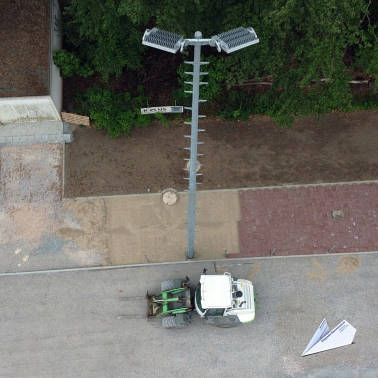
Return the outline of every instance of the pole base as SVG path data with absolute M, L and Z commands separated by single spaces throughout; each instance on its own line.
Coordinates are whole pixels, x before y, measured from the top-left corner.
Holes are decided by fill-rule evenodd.
M 195 251 L 191 251 L 190 253 L 189 249 L 186 253 L 186 260 L 191 260 L 195 258 L 196 256 L 196 255 Z

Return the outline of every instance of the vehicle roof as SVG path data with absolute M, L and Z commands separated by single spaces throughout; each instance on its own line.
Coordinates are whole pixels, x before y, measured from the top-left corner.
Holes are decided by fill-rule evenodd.
M 201 287 L 201 305 L 204 309 L 211 308 L 228 308 L 232 306 L 232 280 L 230 275 L 201 275 L 200 281 Z

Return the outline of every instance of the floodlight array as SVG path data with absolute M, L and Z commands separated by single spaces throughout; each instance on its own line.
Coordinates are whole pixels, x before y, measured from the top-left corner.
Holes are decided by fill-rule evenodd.
M 257 43 L 259 42 L 257 35 L 253 28 L 247 28 L 239 27 L 212 37 L 212 40 L 216 41 L 219 45 L 221 49 L 223 49 L 227 53 L 229 53 Z
M 142 41 L 142 44 L 156 48 L 162 50 L 173 53 L 175 53 L 179 50 L 181 46 L 184 41 L 183 37 L 174 33 L 168 31 L 162 30 L 155 28 L 151 29 L 147 29 L 144 34 Z

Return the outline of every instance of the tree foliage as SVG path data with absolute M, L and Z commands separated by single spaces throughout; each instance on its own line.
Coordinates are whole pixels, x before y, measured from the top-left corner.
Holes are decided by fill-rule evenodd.
M 68 5 L 64 8 L 63 15 L 65 40 L 67 45 L 70 46 L 80 59 L 91 67 L 97 72 L 107 81 L 110 75 L 114 75 L 119 76 L 124 68 L 134 69 L 135 70 L 141 68 L 141 53 L 142 49 L 140 41 L 140 32 L 138 28 L 143 20 L 141 15 L 135 19 L 130 18 L 129 14 L 125 13 L 125 8 L 119 0 L 107 0 L 103 1 L 91 0 L 71 0 Z
M 146 126 L 151 122 L 152 116 L 142 116 L 139 108 L 144 106 L 146 99 L 143 95 L 142 88 L 139 88 L 139 92 L 138 96 L 132 96 L 129 92 L 121 93 L 116 93 L 108 89 L 105 89 L 98 86 L 92 86 L 84 93 L 78 94 L 77 101 L 80 111 L 89 115 L 99 129 L 106 129 L 109 136 L 113 137 L 117 137 L 123 134 L 129 136 L 133 126 Z
M 358 69 L 374 78 L 378 76 L 378 58 L 377 25 L 378 3 L 371 0 L 319 0 L 315 1 L 295 0 L 183 0 L 179 2 L 168 0 L 70 0 L 64 11 L 65 38 L 71 61 L 80 62 L 86 67 L 101 75 L 107 81 L 111 75 L 120 75 L 123 70 L 144 72 L 143 61 L 154 52 L 140 44 L 145 28 L 157 27 L 181 34 L 186 38 L 191 38 L 196 30 L 201 30 L 205 38 L 239 26 L 254 26 L 261 43 L 229 55 L 219 53 L 213 48 L 203 47 L 203 58 L 211 62 L 206 68 L 209 73 L 209 86 L 201 88 L 202 96 L 219 105 L 228 118 L 243 114 L 260 112 L 270 115 L 278 124 L 289 125 L 295 116 L 326 113 L 336 109 L 347 109 L 351 107 L 352 96 L 349 84 L 351 70 Z M 250 99 L 243 93 L 236 94 L 235 86 L 248 79 L 263 80 L 268 79 L 274 83 L 268 90 Z M 180 83 L 185 80 L 184 67 L 157 66 L 158 70 L 177 70 Z M 75 64 L 74 73 L 81 75 Z M 237 108 L 230 110 L 230 103 Z M 193 53 L 186 51 L 185 57 Z
M 87 63 L 82 63 L 75 53 L 64 50 L 60 50 L 53 53 L 54 63 L 61 68 L 61 76 L 64 78 L 68 78 L 77 75 L 77 76 L 86 77 L 92 76 L 94 72 Z
M 360 50 L 358 63 L 362 69 L 374 75 L 376 63 L 373 44 L 369 42 L 375 35 L 371 27 L 369 31 L 361 28 L 361 20 L 369 9 L 365 0 L 320 0 L 312 3 L 300 0 L 274 0 L 261 2 L 253 1 L 234 4 L 230 12 L 217 12 L 217 17 L 223 18 L 218 29 L 223 30 L 237 26 L 238 22 L 245 26 L 253 25 L 260 39 L 259 44 L 232 54 L 228 56 L 210 57 L 212 64 L 208 67 L 210 84 L 207 93 L 211 99 L 218 99 L 226 113 L 231 114 L 228 110 L 229 106 L 225 100 L 229 101 L 229 96 L 225 96 L 234 85 L 240 84 L 248 78 L 260 80 L 269 77 L 273 82 L 272 87 L 254 101 L 243 101 L 250 105 L 250 112 L 261 112 L 270 115 L 278 123 L 284 125 L 291 124 L 294 116 L 325 113 L 337 109 L 346 109 L 350 107 L 352 97 L 349 84 L 350 77 L 344 58 L 348 50 Z M 232 114 L 239 114 L 236 108 Z M 244 94 L 240 94 L 237 98 L 242 98 Z

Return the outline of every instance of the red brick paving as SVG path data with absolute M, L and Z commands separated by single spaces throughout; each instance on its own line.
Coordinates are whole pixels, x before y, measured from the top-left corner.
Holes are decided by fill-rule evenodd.
M 240 191 L 240 202 L 241 218 L 239 225 L 240 254 L 231 256 L 236 257 L 280 255 L 367 251 L 378 251 L 378 183 L 362 183 L 360 184 L 342 184 L 322 186 L 300 187 L 279 187 L 271 189 L 245 190 Z M 343 210 L 344 218 L 335 219 L 331 216 L 333 210 Z

